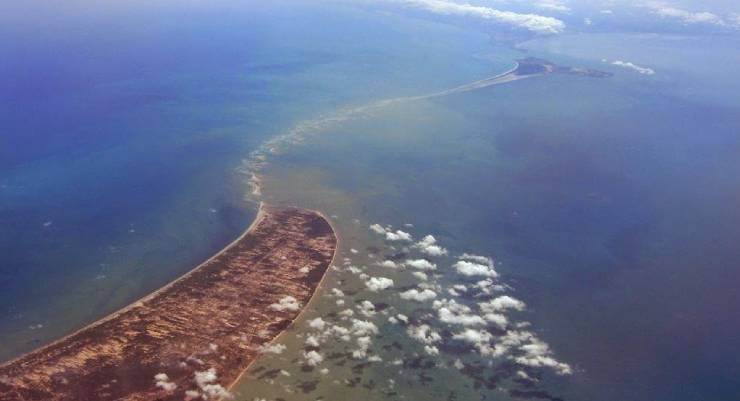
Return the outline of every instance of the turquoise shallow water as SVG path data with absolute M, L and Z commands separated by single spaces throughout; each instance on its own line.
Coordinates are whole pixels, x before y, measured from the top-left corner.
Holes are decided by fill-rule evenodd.
M 529 79 L 447 97 L 395 104 L 370 116 L 319 132 L 301 145 L 274 158 L 273 183 L 266 184 L 268 199 L 322 208 L 349 226 L 344 228 L 360 255 L 344 249 L 344 256 L 371 276 L 387 276 L 404 284 L 378 297 L 338 272 L 335 286 L 352 291 L 355 304 L 367 299 L 423 316 L 424 305 L 409 308 L 396 298 L 409 284 L 402 274 L 373 267 L 366 254 L 404 252 L 393 243 L 369 244 L 357 233 L 373 222 L 406 227 L 417 237 L 430 232 L 454 254 L 470 252 L 493 256 L 504 280 L 529 307 L 524 317 L 559 358 L 573 366 L 575 373 L 564 378 L 543 375 L 534 396 L 579 400 L 666 399 L 688 400 L 727 399 L 738 386 L 736 298 L 738 280 L 736 239 L 739 227 L 733 199 L 738 195 L 736 150 L 740 141 L 733 79 L 717 72 L 727 54 L 708 59 L 701 40 L 687 41 L 668 38 L 639 38 L 647 48 L 663 48 L 666 53 L 654 52 L 656 76 L 643 76 L 602 61 L 606 57 L 639 57 L 625 48 L 613 48 L 618 38 L 604 36 L 585 46 L 579 37 L 572 38 L 574 51 L 563 38 L 554 45 L 533 43 L 534 53 L 564 64 L 606 69 L 616 74 L 609 80 L 557 75 Z M 274 395 L 268 382 L 295 387 L 319 379 L 319 388 L 290 398 L 311 399 L 363 385 L 369 399 L 431 397 L 455 396 L 506 399 L 504 392 L 517 386 L 503 382 L 497 389 L 476 386 L 469 375 L 456 375 L 445 362 L 460 355 L 453 349 L 429 359 L 443 365 L 436 368 L 392 365 L 393 357 L 414 358 L 421 352 L 413 340 L 397 336 L 398 327 L 384 323 L 376 347 L 384 361 L 357 369 L 355 378 L 328 385 L 316 372 L 301 373 L 295 366 L 301 358 L 267 357 L 263 369 L 285 370 L 291 375 L 260 376 L 243 384 L 244 398 Z M 443 290 L 458 282 L 451 261 L 440 261 L 438 282 Z M 398 392 L 377 388 L 390 376 L 409 378 Z M 301 339 L 313 332 L 303 323 L 285 343 L 301 349 Z M 342 309 L 320 300 L 313 315 L 330 316 Z M 677 63 L 673 45 L 698 56 Z M 340 342 L 320 345 L 328 355 L 347 349 Z M 708 68 L 696 68 L 692 62 L 701 54 Z M 333 360 L 321 365 L 333 372 L 338 368 Z M 358 229 L 346 221 L 359 218 Z M 702 90 L 704 81 L 715 91 Z M 732 47 L 735 41 L 717 45 Z
M 95 7 L 37 11 L 32 4 L 10 6 L 2 28 L 2 87 L 3 134 L 0 143 L 0 245 L 4 258 L 0 270 L 0 337 L 0 359 L 10 358 L 71 331 L 142 296 L 193 267 L 226 244 L 246 227 L 254 214 L 254 204 L 244 200 L 247 189 L 242 163 L 262 142 L 305 119 L 335 111 L 338 106 L 361 104 L 373 99 L 418 93 L 418 88 L 441 89 L 493 71 L 510 60 L 484 58 L 487 36 L 436 23 L 411 20 L 396 16 L 373 17 L 373 11 L 337 6 L 323 7 L 297 2 L 266 4 L 219 2 L 206 7 L 193 4 L 184 7 L 166 2 L 156 5 L 133 3 L 119 7 Z M 466 62 L 449 63 L 458 57 Z

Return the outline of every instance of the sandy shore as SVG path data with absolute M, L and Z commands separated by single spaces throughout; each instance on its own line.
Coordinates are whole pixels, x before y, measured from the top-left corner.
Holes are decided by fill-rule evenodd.
M 180 400 L 206 393 L 216 396 L 232 385 L 260 353 L 261 346 L 273 340 L 294 321 L 322 281 L 336 251 L 337 237 L 327 219 L 317 212 L 299 209 L 278 209 L 263 205 L 249 230 L 223 250 L 185 275 L 144 298 L 62 339 L 0 366 L 0 400 L 80 400 L 93 398 L 99 400 Z

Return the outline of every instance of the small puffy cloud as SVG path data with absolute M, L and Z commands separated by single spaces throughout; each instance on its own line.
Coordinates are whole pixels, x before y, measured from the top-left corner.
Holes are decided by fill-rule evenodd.
M 407 316 L 399 313 L 395 316 L 397 317 L 399 321 L 401 321 L 405 323 L 408 323 L 409 320 Z
M 202 388 L 205 384 L 211 383 L 217 380 L 217 376 L 216 371 L 213 367 L 205 371 L 196 371 L 194 374 L 194 379 L 197 385 Z
M 439 349 L 435 346 L 429 345 L 425 345 L 424 348 L 425 352 L 430 355 L 434 356 L 439 355 Z
M 310 327 L 317 330 L 323 330 L 326 326 L 326 322 L 320 317 L 318 317 L 313 319 L 308 322 L 309 326 Z
M 487 313 L 494 313 L 503 311 L 509 309 L 520 311 L 524 310 L 526 306 L 525 303 L 515 298 L 511 297 L 507 295 L 503 295 L 488 301 L 479 303 L 479 306 L 482 312 Z
M 196 371 L 194 374 L 194 379 L 196 384 L 200 389 L 201 397 L 206 400 L 223 400 L 232 398 L 232 395 L 223 387 L 219 383 L 214 383 L 217 379 L 216 371 L 213 367 L 205 371 Z
M 417 242 L 414 246 L 420 250 L 421 252 L 431 256 L 443 256 L 448 254 L 446 249 L 438 245 L 435 237 L 431 235 L 426 235 L 421 241 Z
M 374 304 L 371 302 L 367 300 L 363 300 L 358 306 L 359 312 L 363 315 L 367 317 L 370 317 L 376 314 L 376 310 Z
M 509 324 L 508 319 L 505 315 L 497 313 L 487 313 L 483 316 L 485 320 L 494 324 L 500 328 L 505 329 L 508 325 Z
M 419 326 L 409 326 L 407 329 L 407 333 L 409 337 L 425 344 L 430 345 L 441 341 L 442 337 L 427 324 L 423 324 Z
M 619 60 L 610 63 L 613 65 L 625 68 L 630 69 L 644 75 L 652 75 L 656 73 L 653 69 L 646 67 L 642 67 L 630 62 Z
M 344 292 L 341 290 L 336 288 L 332 288 L 331 291 L 333 296 L 340 298 L 345 296 Z
M 444 299 L 445 300 L 435 301 L 433 305 L 435 309 L 437 309 L 440 321 L 449 324 L 468 326 L 481 326 L 486 324 L 485 320 L 480 316 L 473 314 L 471 308 L 465 305 L 457 303 L 456 301 Z
M 420 270 L 436 270 L 436 265 L 432 263 L 425 259 L 416 259 L 414 260 L 406 260 L 404 263 L 405 266 L 413 268 Z
M 427 281 L 428 279 L 428 277 L 426 273 L 420 271 L 416 271 L 411 274 L 420 281 Z
M 487 345 L 492 338 L 491 334 L 484 330 L 480 330 L 472 329 L 468 328 L 461 332 L 457 333 L 453 335 L 453 339 L 454 339 L 470 343 L 477 346 Z
M 572 374 L 572 369 L 568 364 L 558 361 L 551 356 L 552 352 L 547 344 L 535 338 L 533 338 L 530 343 L 521 346 L 519 350 L 524 351 L 524 355 L 513 358 L 515 362 L 521 365 L 533 367 L 548 367 L 554 370 L 558 375 L 568 375 Z
M 397 263 L 391 260 L 385 260 L 381 262 L 380 261 L 379 266 L 388 268 L 392 268 L 395 269 L 399 267 Z
M 423 302 L 434 299 L 437 295 L 433 290 L 425 289 L 420 291 L 417 289 L 411 289 L 400 293 L 399 296 L 403 299 L 407 300 L 411 300 L 419 302 Z
M 305 341 L 306 346 L 307 345 L 313 347 L 318 347 L 320 346 L 320 342 L 318 338 L 317 337 L 313 335 L 308 335 Z
M 353 350 L 352 354 L 353 358 L 359 359 L 367 357 L 367 352 L 372 342 L 371 338 L 368 336 L 363 336 L 356 339 L 356 343 L 357 341 L 358 349 Z
M 383 277 L 372 277 L 367 281 L 365 283 L 367 288 L 372 292 L 376 292 L 390 288 L 394 285 L 394 281 L 391 279 Z
M 304 351 L 303 356 L 304 360 L 307 366 L 313 367 L 317 366 L 322 362 L 324 358 L 321 354 L 314 350 L 311 351 L 305 352 Z
M 569 7 L 561 1 L 557 0 L 540 0 L 536 2 L 535 1 L 534 5 L 539 8 L 549 10 L 561 12 L 570 12 L 570 7 Z
M 408 242 L 412 241 L 412 236 L 408 233 L 401 230 L 397 230 L 394 232 L 389 231 L 385 233 L 385 239 L 388 241 L 401 241 Z
M 376 234 L 383 235 L 386 233 L 386 229 L 380 225 L 378 224 L 373 224 L 369 226 L 370 230 L 376 233 Z
M 458 260 L 453 266 L 457 271 L 459 273 L 466 276 L 482 276 L 495 278 L 498 277 L 498 273 L 495 270 L 492 265 L 483 264 L 462 260 Z
M 463 260 L 473 261 L 478 263 L 487 265 L 492 266 L 493 262 L 492 258 L 484 256 L 466 253 L 464 253 L 458 257 L 458 259 Z
M 519 13 L 508 11 L 503 11 L 488 7 L 454 2 L 446 0 L 388 0 L 398 3 L 402 3 L 408 6 L 427 11 L 436 14 L 477 18 L 482 20 L 515 27 L 523 29 L 540 34 L 552 34 L 562 32 L 565 28 L 565 24 L 560 20 L 555 18 L 534 14 Z
M 359 319 L 353 319 L 351 328 L 350 330 L 352 335 L 357 336 L 366 336 L 373 335 L 378 333 L 378 329 L 376 325 L 371 322 L 367 321 L 357 320 Z
M 296 311 L 300 309 L 300 305 L 296 299 L 292 296 L 289 295 L 282 298 L 278 303 L 272 304 L 268 307 L 274 310 L 281 311 Z
M 264 353 L 273 354 L 280 354 L 284 351 L 285 351 L 287 347 L 285 345 L 281 344 L 266 344 L 260 347 L 260 352 Z
M 159 373 L 154 376 L 155 382 L 155 386 L 160 388 L 166 391 L 174 391 L 178 386 L 174 383 L 169 381 L 168 375 L 164 373 Z
M 663 18 L 667 18 L 674 19 L 686 24 L 698 24 L 696 23 L 708 24 L 720 26 L 725 26 L 726 22 L 719 16 L 713 13 L 706 11 L 691 11 L 675 7 L 662 1 L 648 1 L 645 5 L 654 14 Z

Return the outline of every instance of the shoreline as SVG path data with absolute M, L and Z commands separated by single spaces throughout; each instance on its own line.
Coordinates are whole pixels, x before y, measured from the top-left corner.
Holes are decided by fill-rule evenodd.
M 329 273 L 339 253 L 340 246 L 342 241 L 338 231 L 327 216 L 318 210 L 306 209 L 315 213 L 322 217 L 331 227 L 335 235 L 336 240 L 336 244 L 333 255 L 328 267 L 319 282 L 315 287 L 313 293 L 309 299 L 301 309 L 298 315 L 292 320 L 290 325 L 283 330 L 271 340 L 263 345 L 272 345 L 280 340 L 293 326 L 295 322 L 300 320 L 305 314 L 311 304 L 316 298 L 319 291 L 324 284 Z M 230 392 L 243 379 L 245 378 L 249 371 L 249 370 L 260 358 L 258 357 L 253 359 L 227 388 Z
M 264 218 L 264 202 L 260 202 L 257 214 L 252 222 L 245 231 L 240 234 L 237 238 L 228 244 L 219 251 L 187 272 L 148 294 L 115 311 L 84 326 L 62 337 L 42 346 L 6 361 L 0 363 L 0 369 L 12 364 L 32 354 L 53 346 L 66 340 L 86 330 L 91 329 L 112 319 L 123 313 L 127 312 L 172 286 L 186 278 L 205 265 L 213 260 L 240 241 L 253 230 L 262 218 Z
M 301 317 L 315 296 L 337 254 L 339 239 L 329 219 L 318 211 L 294 208 L 274 208 L 261 202 L 258 214 L 244 233 L 220 251 L 185 274 L 133 303 L 55 341 L 0 365 L 0 400 L 74 400 L 86 394 L 96 394 L 99 399 L 135 399 L 140 400 L 183 399 L 183 391 L 208 390 L 192 380 L 195 373 L 217 368 L 220 377 L 211 384 L 231 389 L 261 355 L 260 347 L 276 341 Z M 154 376 L 162 373 L 172 382 L 171 390 L 156 387 Z M 292 298 L 295 306 L 278 308 L 287 298 Z

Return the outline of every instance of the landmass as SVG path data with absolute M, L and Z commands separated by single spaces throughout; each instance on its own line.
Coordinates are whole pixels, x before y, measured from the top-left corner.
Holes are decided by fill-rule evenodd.
M 517 76 L 525 76 L 551 74 L 553 73 L 584 76 L 596 78 L 605 78 L 610 77 L 614 74 L 598 70 L 578 67 L 559 66 L 547 60 L 533 57 L 524 58 L 516 60 L 518 64 L 516 69 L 511 73 Z
M 332 261 L 337 245 L 337 238 L 327 219 L 317 212 L 292 208 L 275 208 L 263 205 L 254 223 L 241 237 L 210 259 L 177 280 L 133 304 L 62 339 L 0 366 L 0 401 L 169 400 L 221 399 L 228 396 L 227 390 L 261 352 L 271 347 L 268 343 L 286 329 L 310 300 Z

